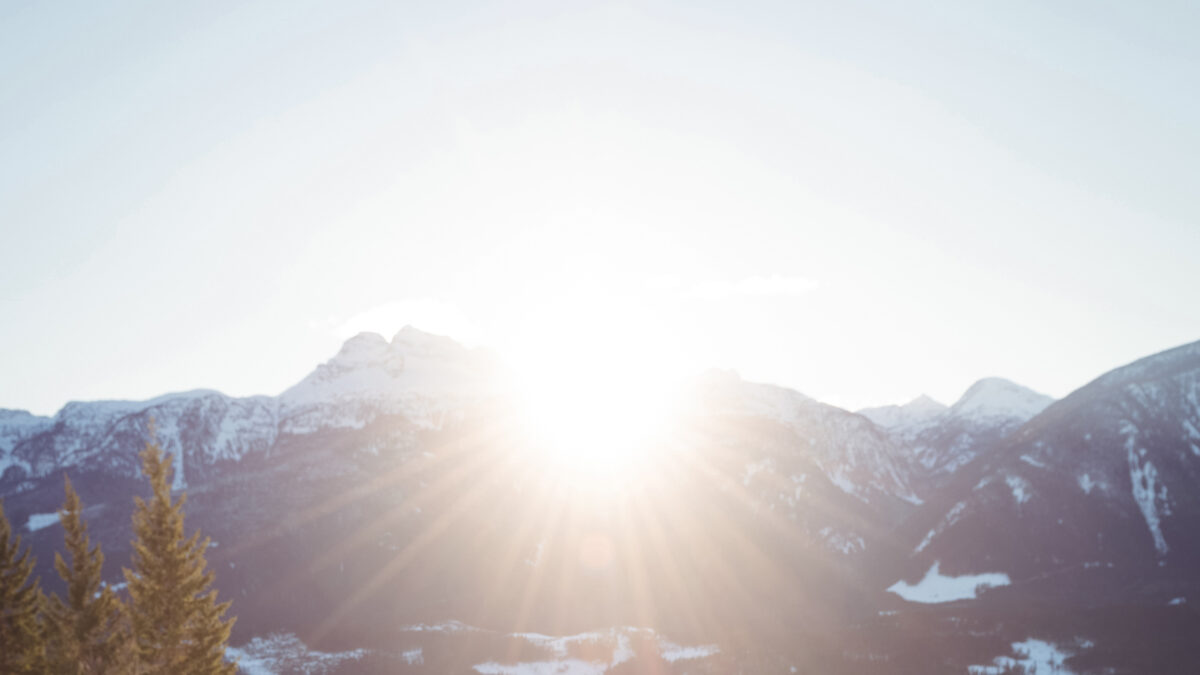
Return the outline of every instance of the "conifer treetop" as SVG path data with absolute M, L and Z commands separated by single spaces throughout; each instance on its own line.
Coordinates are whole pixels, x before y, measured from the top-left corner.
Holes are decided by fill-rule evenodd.
M 0 673 L 21 675 L 40 672 L 43 664 L 44 646 L 37 619 L 37 615 L 42 596 L 37 579 L 31 582 L 35 561 L 27 547 L 22 553 L 20 536 L 13 538 L 11 526 L 5 515 L 2 502 L 0 502 Z
M 128 632 L 123 605 L 113 591 L 102 583 L 102 573 L 104 558 L 99 545 L 92 546 L 82 516 L 82 504 L 68 477 L 64 476 L 65 501 L 59 512 L 67 550 L 71 558 L 69 565 L 60 553 L 55 553 L 55 569 L 66 584 L 66 600 L 54 595 L 47 601 L 44 613 L 48 658 L 52 673 L 71 675 L 126 672 L 131 658 Z
M 124 570 L 130 597 L 130 611 L 136 652 L 147 673 L 168 675 L 234 675 L 237 665 L 224 662 L 224 647 L 235 620 L 222 618 L 232 603 L 217 603 L 217 592 L 212 587 L 215 575 L 207 566 L 203 553 L 208 548 L 209 538 L 201 539 L 198 531 L 185 539 L 183 510 L 186 494 L 172 501 L 170 486 L 172 456 L 164 455 L 157 443 L 150 441 L 141 455 L 144 473 L 151 483 L 152 495 L 148 501 L 135 497 L 133 569 Z

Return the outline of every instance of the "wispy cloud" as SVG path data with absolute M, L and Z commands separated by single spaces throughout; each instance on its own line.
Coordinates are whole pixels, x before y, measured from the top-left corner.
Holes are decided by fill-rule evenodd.
M 799 296 L 810 292 L 819 286 L 816 282 L 807 278 L 775 275 L 750 277 L 736 281 L 722 281 L 708 282 L 692 286 L 686 293 L 687 297 L 712 300 L 717 300 L 748 296 Z

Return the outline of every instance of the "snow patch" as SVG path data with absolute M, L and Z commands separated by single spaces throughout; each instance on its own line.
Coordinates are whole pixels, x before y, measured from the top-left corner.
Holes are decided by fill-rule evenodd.
M 967 506 L 966 502 L 957 502 L 943 518 L 941 522 L 933 529 L 931 529 L 920 543 L 914 550 L 914 554 L 922 551 L 932 542 L 933 538 L 946 528 L 954 524 L 961 517 Z
M 1156 502 L 1161 501 L 1167 506 L 1166 485 L 1158 486 L 1158 471 L 1149 460 L 1142 464 L 1140 460 L 1145 451 L 1136 447 L 1137 427 L 1128 421 L 1121 421 L 1121 433 L 1124 435 L 1132 489 L 1132 495 L 1142 514 L 1153 539 L 1155 548 L 1159 555 L 1164 555 L 1170 550 L 1162 532 L 1159 512 Z
M 1197 429 L 1196 425 L 1190 420 L 1185 419 L 1183 422 L 1184 429 L 1190 439 L 1200 440 L 1200 429 Z
M 1020 456 L 1020 460 L 1032 466 L 1039 468 L 1046 468 L 1046 464 L 1026 454 Z
M 861 495 L 859 486 L 852 480 L 840 472 L 834 472 L 829 475 L 829 480 L 837 487 L 845 493 L 851 496 L 861 499 L 865 502 L 869 501 L 867 498 Z
M 272 634 L 265 638 L 256 637 L 244 646 L 226 648 L 226 660 L 237 660 L 239 671 L 244 675 L 281 675 L 300 672 L 310 675 L 327 675 L 337 672 L 342 664 L 348 661 L 358 661 L 366 655 L 366 650 L 360 649 L 345 652 L 329 653 L 311 650 L 293 634 Z
M 530 662 L 511 664 L 502 664 L 491 662 L 475 665 L 474 670 L 481 675 L 603 675 L 608 670 L 607 665 L 574 659 L 559 661 L 552 661 Z
M 114 584 L 110 584 L 104 581 L 100 581 L 100 588 L 93 593 L 93 598 L 100 598 L 105 588 L 113 592 L 118 592 L 127 588 L 128 583 L 124 581 Z
M 1084 492 L 1086 494 L 1090 494 L 1093 487 L 1094 487 L 1098 484 L 1090 478 L 1090 474 L 1084 473 L 1077 477 L 1077 481 L 1080 487 Z
M 687 646 L 676 645 L 669 642 L 663 641 L 660 645 L 660 656 L 665 660 L 673 663 L 678 661 L 705 658 L 719 653 L 719 648 L 715 645 Z
M 743 473 L 743 485 L 749 487 L 752 480 L 755 475 L 761 472 L 772 468 L 773 462 L 769 457 L 758 461 L 746 464 Z
M 627 635 L 623 634 L 618 636 L 617 644 L 614 648 L 610 663 L 614 665 L 620 664 L 630 660 L 635 656 L 631 643 Z
M 560 659 L 564 659 L 568 656 L 571 645 L 576 644 L 598 644 L 612 643 L 613 647 L 607 667 L 616 666 L 632 658 L 634 655 L 627 632 L 637 632 L 637 629 L 612 629 L 604 632 L 592 632 L 560 637 L 549 636 L 536 633 L 518 633 L 513 636 L 522 638 L 531 643 L 550 650 Z
M 536 661 L 506 664 L 491 661 L 475 665 L 473 669 L 481 675 L 602 675 L 611 669 L 633 659 L 635 655 L 631 640 L 633 634 L 656 639 L 659 656 L 669 662 L 706 658 L 720 652 L 716 645 L 682 646 L 663 639 L 650 629 L 627 627 L 620 627 L 603 631 L 558 637 L 534 633 L 518 633 L 513 635 L 541 648 L 549 650 L 555 658 Z M 610 657 L 605 660 L 587 660 L 572 654 L 571 647 L 578 644 L 611 645 Z
M 1024 504 L 1031 498 L 1031 486 L 1026 480 L 1018 476 L 1008 475 L 1005 480 L 1007 484 L 1012 492 L 1013 497 L 1017 504 Z
M 436 624 L 419 624 L 404 626 L 398 630 L 408 632 L 440 632 L 445 633 L 472 632 L 480 630 L 456 620 L 451 620 Z
M 865 550 L 865 542 L 861 537 L 853 533 L 844 533 L 839 531 L 832 527 L 826 526 L 819 531 L 819 535 L 828 547 L 839 552 L 843 555 L 848 555 Z
M 914 554 L 922 551 L 930 544 L 937 533 L 937 529 L 930 529 L 922 540 L 914 550 Z
M 1013 643 L 1011 648 L 1016 657 L 1002 656 L 994 658 L 993 665 L 973 665 L 968 667 L 968 675 L 1000 675 L 1015 671 L 1029 673 L 1057 673 L 1063 675 L 1070 675 L 1074 672 L 1063 667 L 1065 659 L 1073 655 L 1073 653 L 1051 643 L 1031 638 L 1020 642 Z M 1085 641 L 1083 645 L 1090 646 L 1090 642 Z
M 30 532 L 34 532 L 53 525 L 58 525 L 60 522 L 58 512 L 46 514 L 30 514 L 25 528 Z
M 939 572 L 940 562 L 935 561 L 921 581 L 912 586 L 901 579 L 886 590 L 912 602 L 931 604 L 966 599 L 974 599 L 979 591 L 987 588 L 1006 586 L 1011 583 L 1007 573 L 987 573 L 954 577 L 943 575 Z

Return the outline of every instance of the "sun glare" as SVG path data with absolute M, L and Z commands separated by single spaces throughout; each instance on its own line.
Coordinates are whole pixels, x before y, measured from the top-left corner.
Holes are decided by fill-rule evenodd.
M 605 481 L 622 478 L 645 467 L 659 450 L 672 410 L 672 393 L 666 382 L 643 379 L 645 372 L 607 359 L 585 364 L 569 360 L 587 356 L 566 354 L 564 359 L 550 357 L 538 369 L 523 375 L 521 383 L 524 412 L 538 450 L 544 454 L 549 467 L 567 475 L 573 481 Z
M 668 428 L 677 411 L 679 374 L 669 358 L 663 358 L 663 346 L 671 337 L 667 328 L 627 302 L 589 300 L 544 315 L 551 318 L 531 323 L 512 359 L 517 378 L 525 422 L 540 459 L 557 477 L 579 486 L 612 490 L 650 470 L 662 454 Z

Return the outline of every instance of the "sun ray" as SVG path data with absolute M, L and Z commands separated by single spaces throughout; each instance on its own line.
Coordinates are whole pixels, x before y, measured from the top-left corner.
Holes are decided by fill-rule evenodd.
M 396 556 L 340 604 L 318 628 L 314 634 L 317 638 L 326 633 L 351 610 L 406 566 L 418 553 L 435 541 L 469 508 L 488 496 L 482 489 L 460 489 L 455 493 L 463 496 L 454 501 L 449 508 L 441 512 L 398 552 Z M 474 451 L 465 462 L 412 498 L 430 500 L 461 486 L 470 479 L 487 474 L 484 469 L 500 459 L 501 453 L 494 448 L 489 450 L 486 432 L 479 432 L 470 437 L 476 441 L 471 444 L 459 444 L 460 452 L 470 452 L 466 447 Z M 405 500 L 384 515 L 352 531 L 348 537 L 318 559 L 310 569 L 321 569 L 331 566 L 334 560 L 346 550 L 352 550 L 372 540 L 394 518 L 411 506 Z

